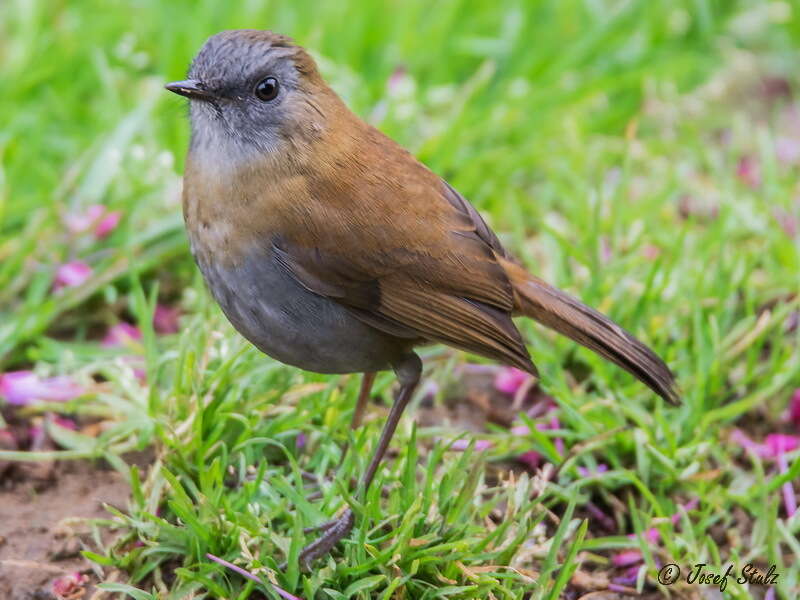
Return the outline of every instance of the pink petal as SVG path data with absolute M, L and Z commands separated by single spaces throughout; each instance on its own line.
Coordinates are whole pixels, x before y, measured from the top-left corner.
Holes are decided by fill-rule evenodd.
M 613 253 L 612 248 L 607 236 L 601 236 L 600 241 L 600 258 L 602 263 L 606 264 L 610 262 L 613 257 Z
M 54 595 L 61 598 L 75 595 L 88 581 L 88 577 L 79 572 L 75 572 L 55 579 L 52 583 L 52 591 Z
M 455 369 L 459 374 L 463 373 L 472 374 L 495 374 L 503 368 L 497 365 L 473 363 L 463 363 L 455 367 Z
M 528 451 L 519 455 L 517 458 L 518 461 L 524 464 L 531 469 L 534 470 L 538 469 L 542 459 L 542 455 L 535 451 Z
M 681 505 L 681 506 L 685 512 L 688 512 L 695 509 L 699 506 L 699 500 L 695 498 L 685 504 Z M 671 516 L 671 520 L 673 524 L 678 524 L 681 519 L 681 510 Z
M 508 395 L 513 396 L 516 392 L 531 375 L 524 371 L 513 367 L 505 367 L 498 372 L 495 378 L 494 384 L 496 389 L 501 392 Z
M 94 229 L 94 233 L 97 238 L 101 239 L 109 235 L 118 225 L 122 217 L 122 213 L 118 211 L 110 211 L 105 214 L 97 223 Z
M 615 528 L 615 524 L 614 520 L 596 505 L 590 501 L 585 504 L 586 509 L 592 514 L 592 516 L 596 519 L 608 530 L 612 530 Z
M 76 431 L 78 427 L 74 420 L 64 417 L 56 416 L 52 419 L 54 424 L 65 429 Z
M 793 517 L 797 509 L 797 502 L 793 486 L 791 481 L 787 481 L 782 486 L 782 492 L 787 519 Z M 780 473 L 783 474 L 788 471 L 788 463 L 785 454 L 781 452 L 777 458 Z
M 766 436 L 763 444 L 759 444 L 753 441 L 740 430 L 736 429 L 730 434 L 730 441 L 740 445 L 745 448 L 754 452 L 759 456 L 766 459 L 774 459 L 786 452 L 791 452 L 800 448 L 800 437 L 792 435 L 773 433 Z
M 68 229 L 72 233 L 82 233 L 87 231 L 100 219 L 101 219 L 106 211 L 106 208 L 102 205 L 90 205 L 83 213 L 69 214 L 64 217 L 64 222 Z
M 587 467 L 579 466 L 577 468 L 578 473 L 583 477 L 587 477 L 595 474 L 599 474 L 608 471 L 608 466 L 603 463 L 598 463 L 596 468 L 594 471 L 590 471 Z
M 757 160 L 750 156 L 744 156 L 739 161 L 736 173 L 740 180 L 746 185 L 752 188 L 758 187 L 761 183 L 761 175 L 760 166 Z
M 775 152 L 778 160 L 788 165 L 792 165 L 800 162 L 800 142 L 797 138 L 785 137 L 778 137 L 775 142 Z
M 60 265 L 56 271 L 54 283 L 54 289 L 57 290 L 67 287 L 72 287 L 79 286 L 86 282 L 92 275 L 92 267 L 81 261 L 74 261 Z
M 642 537 L 647 541 L 651 543 L 656 543 L 660 541 L 660 533 L 657 528 L 653 527 L 648 529 L 644 531 Z M 638 535 L 634 534 L 628 534 L 627 538 L 636 539 Z
M 730 433 L 729 440 L 733 443 L 739 445 L 746 449 L 754 452 L 758 455 L 764 457 L 770 452 L 764 445 L 756 443 L 740 430 L 736 429 Z
M 632 566 L 626 570 L 624 575 L 616 577 L 612 579 L 613 583 L 618 584 L 624 586 L 635 586 L 638 577 L 640 566 Z
M 789 403 L 788 414 L 788 418 L 795 426 L 800 427 L 800 387 L 794 391 Z
M 554 441 L 554 446 L 561 456 L 565 454 L 565 444 L 561 438 L 556 438 Z M 550 420 L 549 424 L 549 428 L 554 430 L 561 429 L 561 425 L 559 420 L 557 416 L 553 415 Z
M 143 338 L 141 332 L 137 327 L 125 322 L 120 322 L 109 328 L 102 342 L 103 347 L 116 347 L 125 345 L 129 345 L 133 342 L 139 341 Z
M 468 448 L 470 444 L 470 440 L 463 439 L 459 439 L 454 442 L 450 447 L 451 450 L 456 451 L 464 451 Z M 475 450 L 480 451 L 486 450 L 492 446 L 492 442 L 488 440 L 475 440 L 474 447 Z
M 800 226 L 798 222 L 798 218 L 784 209 L 777 208 L 773 210 L 773 214 L 779 225 L 787 236 L 793 239 L 797 237 Z
M 156 332 L 162 334 L 173 334 L 179 331 L 179 325 L 180 309 L 159 304 L 155 308 L 153 318 L 153 325 Z
M 536 423 L 534 426 L 537 431 L 545 431 L 549 429 L 560 429 L 561 427 L 560 422 L 554 414 L 550 419 L 548 423 Z M 531 429 L 526 425 L 513 426 L 510 431 L 514 435 L 524 436 L 529 434 Z M 554 404 L 551 408 L 555 408 Z
M 639 563 L 643 561 L 643 556 L 639 550 L 626 550 L 615 554 L 612 558 L 612 562 L 615 566 L 620 567 L 630 566 Z
M 653 543 L 657 543 L 660 539 L 660 533 L 657 528 L 653 527 L 645 531 L 643 537 L 647 541 Z
M 791 452 L 799 448 L 800 448 L 800 437 L 791 435 L 774 433 L 775 434 L 768 434 L 765 438 L 765 445 L 772 457 L 776 457 L 786 452 Z
M 109 211 L 104 205 L 91 205 L 82 213 L 66 215 L 64 218 L 64 222 L 70 232 L 74 234 L 82 233 L 92 230 L 96 238 L 100 239 L 105 237 L 113 231 L 117 226 L 121 219 L 122 213 L 118 211 Z
M 404 86 L 405 82 L 410 79 L 407 70 L 404 66 L 399 66 L 394 69 L 387 82 L 387 88 L 389 93 L 391 94 L 395 93 Z
M 0 375 L 0 396 L 4 397 L 8 404 L 17 405 L 27 405 L 37 400 L 50 401 L 67 401 L 85 394 L 85 389 L 68 376 L 59 376 L 48 378 L 41 378 L 31 371 L 15 371 Z
M 642 254 L 646 260 L 653 261 L 659 257 L 661 253 L 661 248 L 655 245 L 651 244 L 645 244 L 642 248 Z

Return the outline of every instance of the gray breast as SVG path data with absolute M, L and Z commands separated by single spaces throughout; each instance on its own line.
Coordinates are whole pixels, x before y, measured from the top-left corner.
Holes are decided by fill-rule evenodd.
M 222 266 L 205 257 L 197 256 L 197 262 L 213 295 L 232 324 L 242 335 L 262 351 L 277 360 L 306 370 L 324 373 L 343 373 L 377 371 L 389 368 L 403 353 L 408 343 L 381 332 L 362 322 L 345 308 L 334 301 L 311 292 L 301 285 L 276 261 L 271 249 L 260 249 L 238 261 L 235 266 Z

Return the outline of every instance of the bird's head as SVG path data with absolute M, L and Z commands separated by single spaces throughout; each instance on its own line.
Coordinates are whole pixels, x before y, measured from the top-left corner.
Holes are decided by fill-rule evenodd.
M 271 153 L 283 150 L 286 144 L 309 143 L 327 128 L 326 106 L 338 104 L 338 100 L 319 75 L 315 62 L 306 51 L 287 37 L 270 31 L 250 30 L 232 30 L 219 33 L 208 39 L 192 63 L 186 80 L 167 84 L 166 89 L 189 99 L 192 128 L 192 145 L 195 150 L 205 147 L 232 154 Z

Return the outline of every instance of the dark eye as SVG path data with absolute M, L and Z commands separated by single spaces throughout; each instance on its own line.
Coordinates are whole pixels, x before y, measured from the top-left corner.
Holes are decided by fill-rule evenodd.
M 263 101 L 271 101 L 277 97 L 279 90 L 279 81 L 274 77 L 266 77 L 255 86 L 254 92 L 257 98 Z

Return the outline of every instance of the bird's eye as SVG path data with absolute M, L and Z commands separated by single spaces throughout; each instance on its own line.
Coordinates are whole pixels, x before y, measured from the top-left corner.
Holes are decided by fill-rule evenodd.
M 279 90 L 279 81 L 274 77 L 266 77 L 259 82 L 255 87 L 254 93 L 258 99 L 265 102 L 273 100 L 277 97 Z

